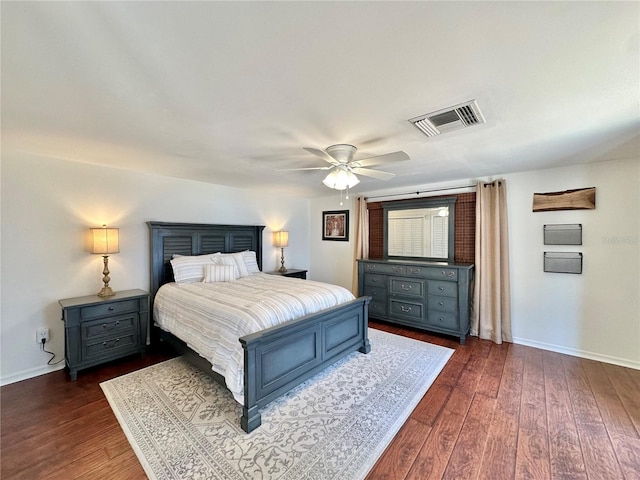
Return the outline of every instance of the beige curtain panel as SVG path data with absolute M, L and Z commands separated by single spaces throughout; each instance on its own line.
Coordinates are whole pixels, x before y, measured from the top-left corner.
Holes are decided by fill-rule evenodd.
M 510 303 L 509 255 L 506 184 L 505 180 L 498 180 L 491 183 L 478 183 L 476 195 L 476 212 L 475 279 L 473 308 L 471 322 L 471 335 L 478 336 L 483 339 L 489 339 L 500 345 L 503 341 L 512 342 Z
M 359 296 L 358 287 L 358 259 L 366 259 L 369 255 L 369 216 L 366 199 L 363 197 L 356 198 L 356 212 L 355 235 L 354 262 L 353 270 L 352 293 L 357 297 Z

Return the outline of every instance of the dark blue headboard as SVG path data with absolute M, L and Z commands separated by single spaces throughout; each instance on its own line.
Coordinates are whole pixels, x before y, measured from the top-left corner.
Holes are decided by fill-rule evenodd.
M 197 255 L 220 252 L 225 253 L 233 253 L 246 250 L 255 250 L 258 265 L 262 271 L 262 232 L 266 226 L 260 225 L 228 225 L 206 224 L 154 222 L 147 222 L 150 234 L 150 285 L 152 302 L 158 289 L 165 283 L 173 281 L 173 273 L 171 268 L 170 261 L 173 255 Z

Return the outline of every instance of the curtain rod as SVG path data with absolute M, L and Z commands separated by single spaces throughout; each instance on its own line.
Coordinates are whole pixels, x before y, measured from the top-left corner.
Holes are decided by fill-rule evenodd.
M 404 196 L 413 194 L 418 195 L 424 193 L 428 193 L 444 191 L 456 190 L 466 188 L 477 187 L 477 183 L 472 185 L 467 185 L 451 187 L 441 188 L 437 189 L 425 190 L 413 192 L 400 193 L 384 195 L 380 195 L 368 197 L 365 197 L 365 200 L 380 198 L 383 198 L 399 196 Z

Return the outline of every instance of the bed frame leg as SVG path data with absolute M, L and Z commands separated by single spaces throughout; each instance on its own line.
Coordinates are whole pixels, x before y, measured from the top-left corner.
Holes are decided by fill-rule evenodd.
M 247 433 L 249 433 L 257 428 L 261 425 L 261 415 L 259 414 L 258 407 L 254 406 L 250 408 L 243 406 L 243 414 L 241 418 L 241 428 Z
M 367 354 L 371 351 L 371 346 L 368 338 L 366 338 L 363 346 L 361 346 L 358 350 L 360 353 Z

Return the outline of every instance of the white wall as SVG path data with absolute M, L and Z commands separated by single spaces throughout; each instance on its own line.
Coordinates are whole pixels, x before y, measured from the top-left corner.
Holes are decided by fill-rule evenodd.
M 340 205 L 340 196 L 338 191 L 334 191 L 329 196 L 312 199 L 311 207 L 310 241 L 311 245 L 310 272 L 309 278 L 342 286 L 350 290 L 352 289 L 354 246 L 355 219 L 354 202 L 356 196 L 351 195 L 349 200 L 342 199 L 344 205 Z M 349 210 L 349 241 L 322 240 L 323 228 L 323 211 Z
M 507 175 L 511 260 L 513 336 L 515 342 L 640 369 L 640 159 L 630 160 L 605 162 Z M 584 187 L 596 187 L 596 210 L 568 210 L 549 212 L 532 212 L 532 197 L 534 192 L 552 192 Z M 575 251 L 584 253 L 582 275 L 544 273 L 542 267 L 543 251 Z M 583 227 L 583 246 L 543 246 L 542 225 L 555 223 L 581 223 Z
M 494 176 L 507 179 L 508 207 L 510 238 L 512 309 L 512 327 L 515 342 L 545 349 L 632 367 L 640 367 L 640 158 Z M 315 279 L 351 287 L 353 242 L 322 242 L 320 227 L 321 211 L 339 209 L 336 195 L 311 201 L 311 267 Z M 596 186 L 596 209 L 548 212 L 532 212 L 533 193 L 550 192 Z M 578 251 L 584 254 L 584 266 L 582 275 L 543 273 L 543 251 Z M 581 223 L 583 227 L 583 246 L 543 246 L 542 225 L 554 223 Z M 430 185 L 420 185 L 403 191 L 429 190 Z M 474 182 L 462 181 L 456 185 L 467 185 Z
M 97 293 L 102 285 L 102 257 L 85 252 L 83 242 L 86 229 L 103 223 L 120 228 L 120 253 L 110 256 L 111 285 L 114 290 L 149 289 L 149 262 L 147 221 L 193 222 L 266 225 L 264 236 L 264 270 L 273 270 L 280 266 L 280 250 L 272 246 L 271 231 L 283 228 L 290 230 L 290 247 L 285 249 L 286 265 L 309 269 L 309 200 L 256 194 L 246 190 L 57 160 L 25 157 L 2 159 L 1 323 L 0 382 L 4 384 L 41 374 L 64 366 L 46 367 L 50 356 L 40 351 L 34 333 L 39 326 L 51 328 L 51 337 L 47 347 L 61 359 L 64 353 L 64 333 L 58 299 Z

